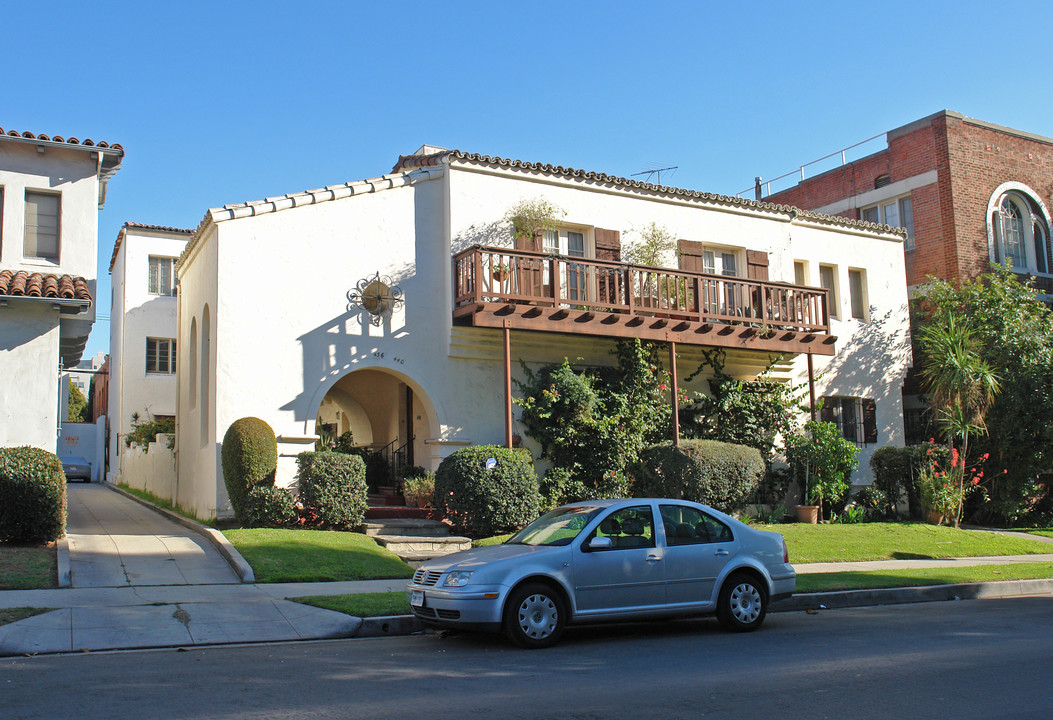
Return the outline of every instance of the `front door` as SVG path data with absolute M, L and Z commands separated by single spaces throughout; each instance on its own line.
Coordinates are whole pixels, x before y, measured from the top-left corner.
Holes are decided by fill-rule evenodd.
M 664 572 L 661 549 L 657 547 L 653 514 L 649 504 L 616 510 L 601 522 L 598 528 L 575 553 L 573 573 L 578 612 L 585 614 L 650 608 L 665 603 Z M 588 544 L 593 536 L 611 538 L 611 547 L 604 549 L 589 549 Z

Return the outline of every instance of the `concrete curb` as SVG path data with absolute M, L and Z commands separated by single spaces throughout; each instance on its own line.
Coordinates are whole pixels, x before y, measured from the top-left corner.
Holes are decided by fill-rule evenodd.
M 774 604 L 770 611 L 777 612 L 856 607 L 880 605 L 1006 597 L 1053 593 L 1053 580 L 1049 579 L 1022 580 L 909 587 L 826 592 L 800 594 Z
M 57 541 L 56 552 L 58 583 L 58 588 L 65 588 L 72 587 L 71 576 L 71 571 L 69 551 L 68 538 L 64 536 Z
M 396 616 L 385 616 L 361 618 L 362 623 L 352 637 L 359 638 L 378 637 L 402 635 L 407 635 L 422 631 L 425 627 L 424 623 L 415 616 L 411 615 L 400 615 Z
M 207 539 L 225 559 L 243 583 L 254 583 L 255 579 L 253 570 L 236 549 L 222 533 L 215 529 L 207 527 L 195 521 L 146 501 L 110 483 L 102 484 L 144 506 L 161 514 L 170 520 L 198 533 Z

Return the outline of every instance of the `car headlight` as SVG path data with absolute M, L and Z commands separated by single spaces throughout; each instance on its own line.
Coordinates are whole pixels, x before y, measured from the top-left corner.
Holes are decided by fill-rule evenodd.
M 469 571 L 453 571 L 448 573 L 444 582 L 444 586 L 449 587 L 461 587 L 468 584 L 473 573 Z

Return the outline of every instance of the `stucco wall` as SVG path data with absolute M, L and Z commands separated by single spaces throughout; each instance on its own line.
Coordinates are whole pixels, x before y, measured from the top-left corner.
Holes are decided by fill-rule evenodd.
M 0 404 L 0 446 L 32 445 L 55 453 L 57 447 L 59 387 L 58 379 L 59 357 L 59 314 L 48 303 L 11 300 L 6 308 L 0 308 L 0 378 L 3 400 Z
M 168 435 L 160 434 L 145 449 L 134 444 L 130 447 L 121 446 L 121 483 L 131 488 L 145 491 L 170 502 L 175 502 L 176 472 L 174 452 L 167 447 Z

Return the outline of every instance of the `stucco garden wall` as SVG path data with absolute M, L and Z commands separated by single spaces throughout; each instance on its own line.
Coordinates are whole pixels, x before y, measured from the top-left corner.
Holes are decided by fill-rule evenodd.
M 176 503 L 176 467 L 174 450 L 167 448 L 169 434 L 159 434 L 145 449 L 134 443 L 129 447 L 121 446 L 121 468 L 120 483 L 134 489 L 146 491 L 169 502 Z

